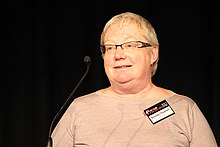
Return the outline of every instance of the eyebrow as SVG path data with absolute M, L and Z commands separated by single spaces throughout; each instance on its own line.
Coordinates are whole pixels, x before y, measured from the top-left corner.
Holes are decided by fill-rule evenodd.
M 122 44 L 126 42 L 129 42 L 128 38 L 129 39 L 134 38 L 131 40 L 130 41 L 132 41 L 137 40 L 136 37 L 134 37 L 130 35 L 126 37 L 122 40 L 126 40 L 123 42 L 119 44 Z M 111 42 L 116 42 L 114 41 L 110 39 L 111 40 L 104 40 L 105 44 L 109 44 L 114 45 L 117 43 L 113 43 Z M 109 41 L 110 43 L 108 43 Z

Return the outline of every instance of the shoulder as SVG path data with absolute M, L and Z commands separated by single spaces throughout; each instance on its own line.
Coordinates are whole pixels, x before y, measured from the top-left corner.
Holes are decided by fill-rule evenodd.
M 96 95 L 96 92 L 92 92 L 94 93 L 91 93 L 81 96 L 75 98 L 70 104 L 67 110 L 68 111 L 71 113 L 78 111 L 84 110 L 85 109 L 89 107 L 90 106 L 94 105 L 95 102 L 98 98 L 99 97 L 97 93 Z
M 89 103 L 93 102 L 97 100 L 99 96 L 97 93 L 98 92 L 93 92 L 82 96 L 80 96 L 74 99 L 73 103 L 75 104 L 84 103 Z
M 155 87 L 155 91 L 154 89 L 155 93 L 153 94 L 157 95 L 157 97 L 165 98 L 170 104 L 175 105 L 180 105 L 185 106 L 183 105 L 188 105 L 192 106 L 196 104 L 194 100 L 191 98 L 185 95 L 180 94 L 176 93 L 171 90 L 159 87 Z
M 181 95 L 181 94 L 174 93 L 172 96 L 168 97 L 168 101 L 173 105 L 176 105 L 174 104 L 179 105 L 184 105 L 182 106 L 188 105 L 192 107 L 197 104 L 196 103 L 192 98 L 191 98 L 185 95 Z
M 195 104 L 195 102 L 191 97 L 184 95 L 176 93 L 172 93 L 174 94 L 170 97 L 169 96 L 169 100 L 173 102 L 174 103 L 178 103 L 179 102 L 189 104 Z
M 191 98 L 187 96 L 179 94 L 177 94 L 175 93 L 174 95 L 168 98 L 167 99 L 168 102 L 173 109 L 178 113 L 185 114 L 183 115 L 188 114 L 188 115 L 193 113 L 194 112 L 200 112 L 200 110 L 198 106 L 195 101 Z

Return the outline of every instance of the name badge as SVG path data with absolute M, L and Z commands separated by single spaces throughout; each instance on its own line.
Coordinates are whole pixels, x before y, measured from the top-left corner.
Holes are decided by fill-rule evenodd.
M 160 121 L 174 114 L 175 114 L 175 113 L 166 100 L 164 100 L 144 110 L 145 113 L 153 124 L 155 124 Z

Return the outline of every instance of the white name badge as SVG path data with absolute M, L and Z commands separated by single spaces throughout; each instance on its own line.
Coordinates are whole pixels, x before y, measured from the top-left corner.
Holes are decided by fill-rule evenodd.
M 155 124 L 160 121 L 174 114 L 175 114 L 175 113 L 166 100 L 164 100 L 144 110 L 145 113 L 153 124 Z

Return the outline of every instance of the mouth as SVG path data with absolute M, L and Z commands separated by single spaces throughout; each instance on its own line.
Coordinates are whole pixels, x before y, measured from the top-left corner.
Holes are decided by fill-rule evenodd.
M 132 65 L 123 65 L 119 66 L 115 66 L 114 69 L 122 69 L 132 67 Z

